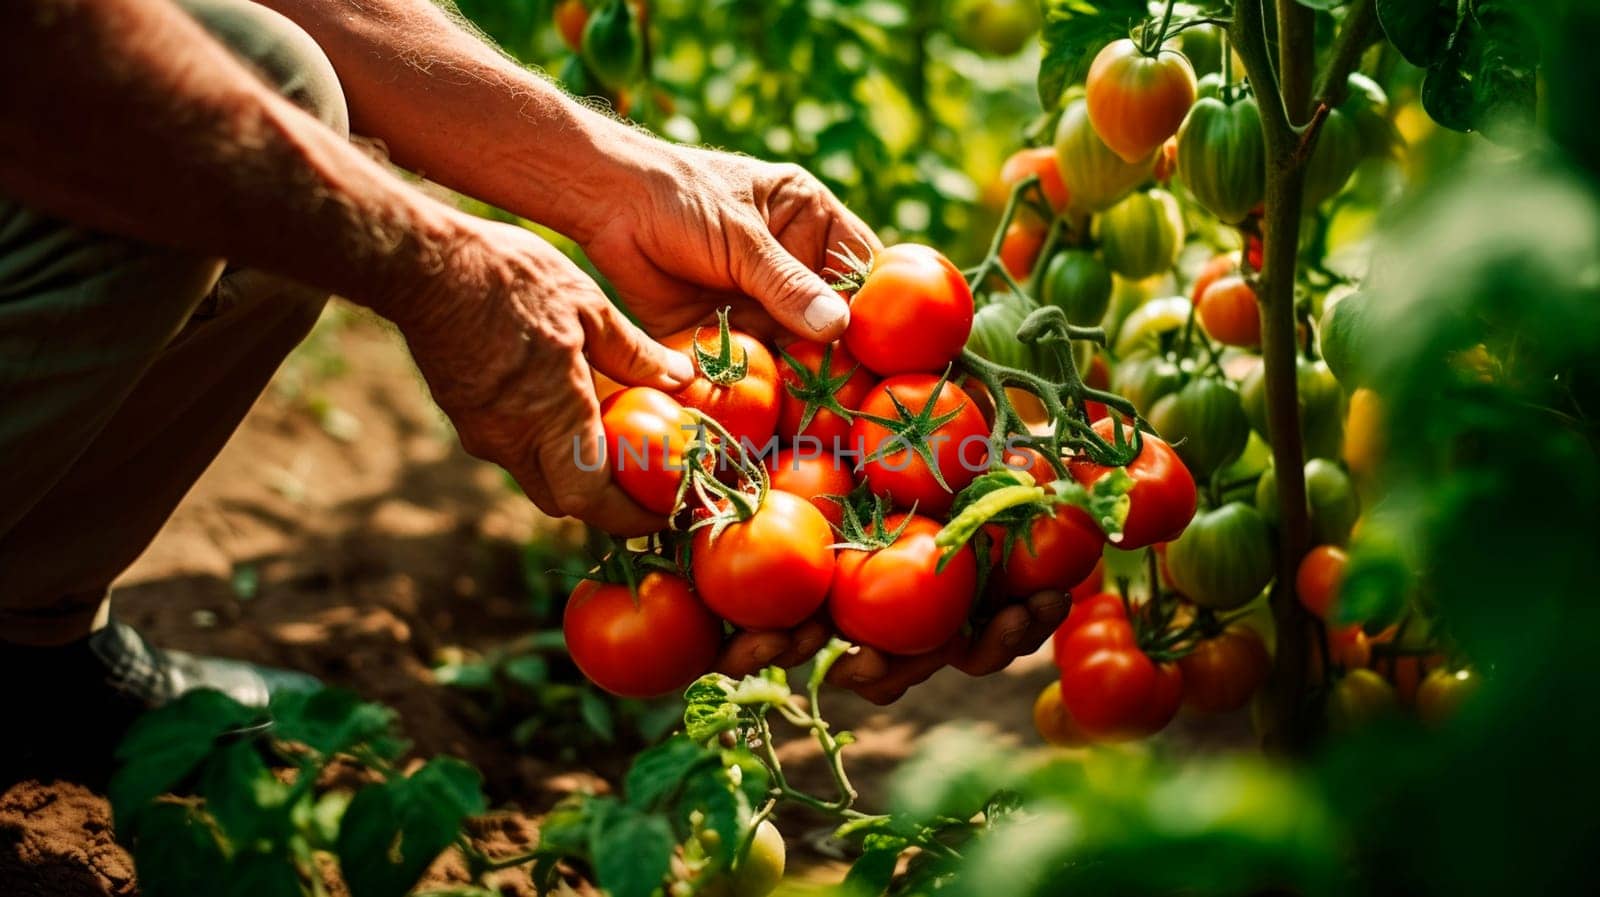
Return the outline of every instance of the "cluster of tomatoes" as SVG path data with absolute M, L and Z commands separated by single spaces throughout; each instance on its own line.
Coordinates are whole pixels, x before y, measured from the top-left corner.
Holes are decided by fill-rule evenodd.
M 994 605 L 1046 590 L 1069 591 L 1095 570 L 1108 536 L 1084 499 L 1085 491 L 1116 470 L 1079 454 L 1050 461 L 1038 449 L 997 450 L 994 396 L 960 367 L 975 311 L 972 293 L 962 273 L 941 254 L 923 245 L 890 246 L 846 275 L 852 318 L 843 339 L 828 345 L 799 341 L 771 345 L 722 323 L 666 340 L 694 360 L 698 377 L 673 395 L 644 386 L 620 389 L 603 398 L 601 409 L 613 479 L 632 499 L 673 521 L 644 553 L 621 552 L 619 569 L 581 583 L 568 604 L 564 625 L 571 656 L 588 678 L 617 695 L 646 696 L 678 690 L 711 667 L 726 630 L 785 630 L 820 616 L 845 638 L 892 655 L 915 655 L 939 649 Z M 1170 446 L 1148 435 L 1127 467 L 1125 517 L 1114 535 L 1127 549 L 1149 545 L 1180 533 L 1194 510 L 1194 483 Z M 993 522 L 973 519 L 975 499 L 995 484 L 977 482 L 987 475 L 1027 490 Z M 966 537 L 950 541 L 951 520 L 963 514 Z M 1117 438 L 1107 417 L 1094 426 L 1105 439 Z

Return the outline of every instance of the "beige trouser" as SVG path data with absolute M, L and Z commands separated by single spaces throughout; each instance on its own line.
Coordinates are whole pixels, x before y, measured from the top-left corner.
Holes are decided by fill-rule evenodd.
M 327 300 L 326 293 L 257 271 L 226 269 L 224 260 L 186 255 L 82 229 L 0 198 L 0 640 L 40 644 L 62 643 L 87 635 L 104 606 L 109 586 L 147 547 L 181 499 L 222 447 L 289 351 L 307 334 Z M 181 5 L 279 91 L 346 135 L 348 114 L 334 69 L 311 38 L 286 18 L 246 0 L 181 0 Z

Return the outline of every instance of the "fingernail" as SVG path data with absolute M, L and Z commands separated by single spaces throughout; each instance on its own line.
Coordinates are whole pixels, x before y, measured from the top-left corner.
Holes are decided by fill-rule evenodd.
M 678 383 L 685 383 L 693 379 L 695 375 L 694 365 L 689 357 L 676 351 L 669 351 L 666 366 L 667 373 L 670 379 Z
M 1001 642 L 1007 649 L 1016 649 L 1022 646 L 1026 631 L 1026 627 L 1019 627 L 1004 631 L 1001 636 Z
M 803 316 L 806 323 L 812 330 L 820 333 L 825 332 L 848 320 L 849 311 L 846 303 L 836 295 L 830 293 L 817 296 L 808 305 Z

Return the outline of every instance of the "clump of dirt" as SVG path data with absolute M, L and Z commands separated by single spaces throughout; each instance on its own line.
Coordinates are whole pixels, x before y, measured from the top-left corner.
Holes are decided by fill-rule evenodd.
M 5 883 L 5 894 L 21 897 L 125 897 L 137 893 L 132 859 L 113 837 L 110 808 L 104 798 L 80 785 L 68 782 L 44 783 L 25 780 L 0 793 L 0 882 Z

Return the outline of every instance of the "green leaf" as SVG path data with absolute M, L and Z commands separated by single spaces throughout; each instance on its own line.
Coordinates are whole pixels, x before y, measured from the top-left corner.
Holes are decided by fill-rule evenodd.
M 287 834 L 289 817 L 285 803 L 291 787 L 274 777 L 263 761 L 253 740 L 236 740 L 220 748 L 209 757 L 202 769 L 198 792 L 205 800 L 207 809 L 232 843 L 247 843 L 258 838 Z
M 891 805 L 916 823 L 940 817 L 968 819 L 983 809 L 997 792 L 1010 786 L 1020 774 L 1020 763 L 974 729 L 950 727 L 933 731 L 923 739 L 917 753 L 897 770 L 891 782 Z
M 592 689 L 584 689 L 579 696 L 580 714 L 585 724 L 604 741 L 609 742 L 615 739 L 614 715 L 609 700 Z
M 549 680 L 549 664 L 543 657 L 531 654 L 515 657 L 507 661 L 501 668 L 508 679 L 529 688 L 536 688 Z
M 392 734 L 396 712 L 380 704 L 362 701 L 358 695 L 348 689 L 322 689 L 311 693 L 284 693 L 274 697 L 271 707 L 275 722 L 274 733 L 277 737 L 302 743 L 325 755 L 345 751 L 360 744 L 389 759 L 397 757 L 404 749 L 404 743 Z
M 757 674 L 747 675 L 728 692 L 727 699 L 736 705 L 743 706 L 776 705 L 787 702 L 791 695 L 785 671 L 775 667 L 768 667 Z
M 731 864 L 752 817 L 752 804 L 745 793 L 734 785 L 728 770 L 718 764 L 698 767 L 683 784 L 677 817 L 684 833 L 689 831 L 689 816 L 697 810 L 702 816 L 701 826 L 716 832 L 720 837 L 713 840 L 712 855 L 725 864 Z
M 251 723 L 259 717 L 259 711 L 245 707 L 218 691 L 200 690 L 187 693 L 171 703 L 143 715 L 131 726 L 116 750 L 117 759 L 122 763 L 109 784 L 108 793 L 118 831 L 126 835 L 132 834 L 139 815 L 154 798 L 171 790 L 191 774 L 210 753 L 218 736 Z
M 1406 60 L 1419 67 L 1428 67 L 1443 56 L 1460 19 L 1462 0 L 1376 0 L 1376 14 L 1385 35 Z
M 1056 109 L 1067 86 L 1083 79 L 1095 54 L 1107 43 L 1127 35 L 1131 26 L 1148 17 L 1148 8 L 1143 0 L 1045 0 L 1041 38 L 1042 50 L 1038 87 L 1041 104 L 1048 111 Z
M 711 764 L 720 769 L 718 754 L 683 735 L 672 738 L 639 754 L 634 760 L 625 776 L 624 791 L 628 804 L 642 810 L 658 809 L 663 800 L 678 791 L 688 776 L 698 766 Z
M 226 880 L 226 859 L 214 831 L 202 811 L 195 807 L 176 803 L 161 803 L 151 807 L 140 817 L 140 835 L 133 843 L 133 857 L 139 873 L 139 892 L 147 897 L 189 897 L 213 892 L 219 882 Z
M 728 693 L 724 685 L 726 678 L 718 674 L 708 674 L 691 685 L 685 695 L 686 704 L 683 715 L 686 734 L 692 741 L 704 743 L 716 737 L 723 732 L 737 729 L 739 714 L 738 706 L 728 700 Z
M 1532 31 L 1522 14 L 1501 0 L 1480 0 L 1476 15 L 1462 16 L 1443 54 L 1428 68 L 1420 93 L 1425 111 L 1440 124 L 1457 131 L 1479 130 L 1506 120 L 1530 121 L 1537 98 L 1537 50 Z
M 446 664 L 433 669 L 434 681 L 442 685 L 465 689 L 482 690 L 491 688 L 494 683 L 493 669 L 488 665 L 483 663 L 466 663 L 462 664 Z
M 295 864 L 288 855 L 278 852 L 251 851 L 235 855 L 218 892 L 226 897 L 300 897 L 303 893 Z
M 599 886 L 612 897 L 647 897 L 660 886 L 668 871 L 675 842 L 668 820 L 660 815 L 647 814 L 629 805 L 607 805 L 605 812 L 597 818 L 590 834 L 589 849 Z
M 359 791 L 345 812 L 336 848 L 342 870 L 353 897 L 403 897 L 433 860 L 454 840 L 465 817 L 484 812 L 485 806 L 479 773 L 464 762 L 450 758 L 434 758 L 408 778 L 396 779 Z
M 892 880 L 900 855 L 907 846 L 906 840 L 898 836 L 881 834 L 868 835 L 863 853 L 851 867 L 842 884 L 842 891 L 850 897 L 876 897 L 887 890 Z

